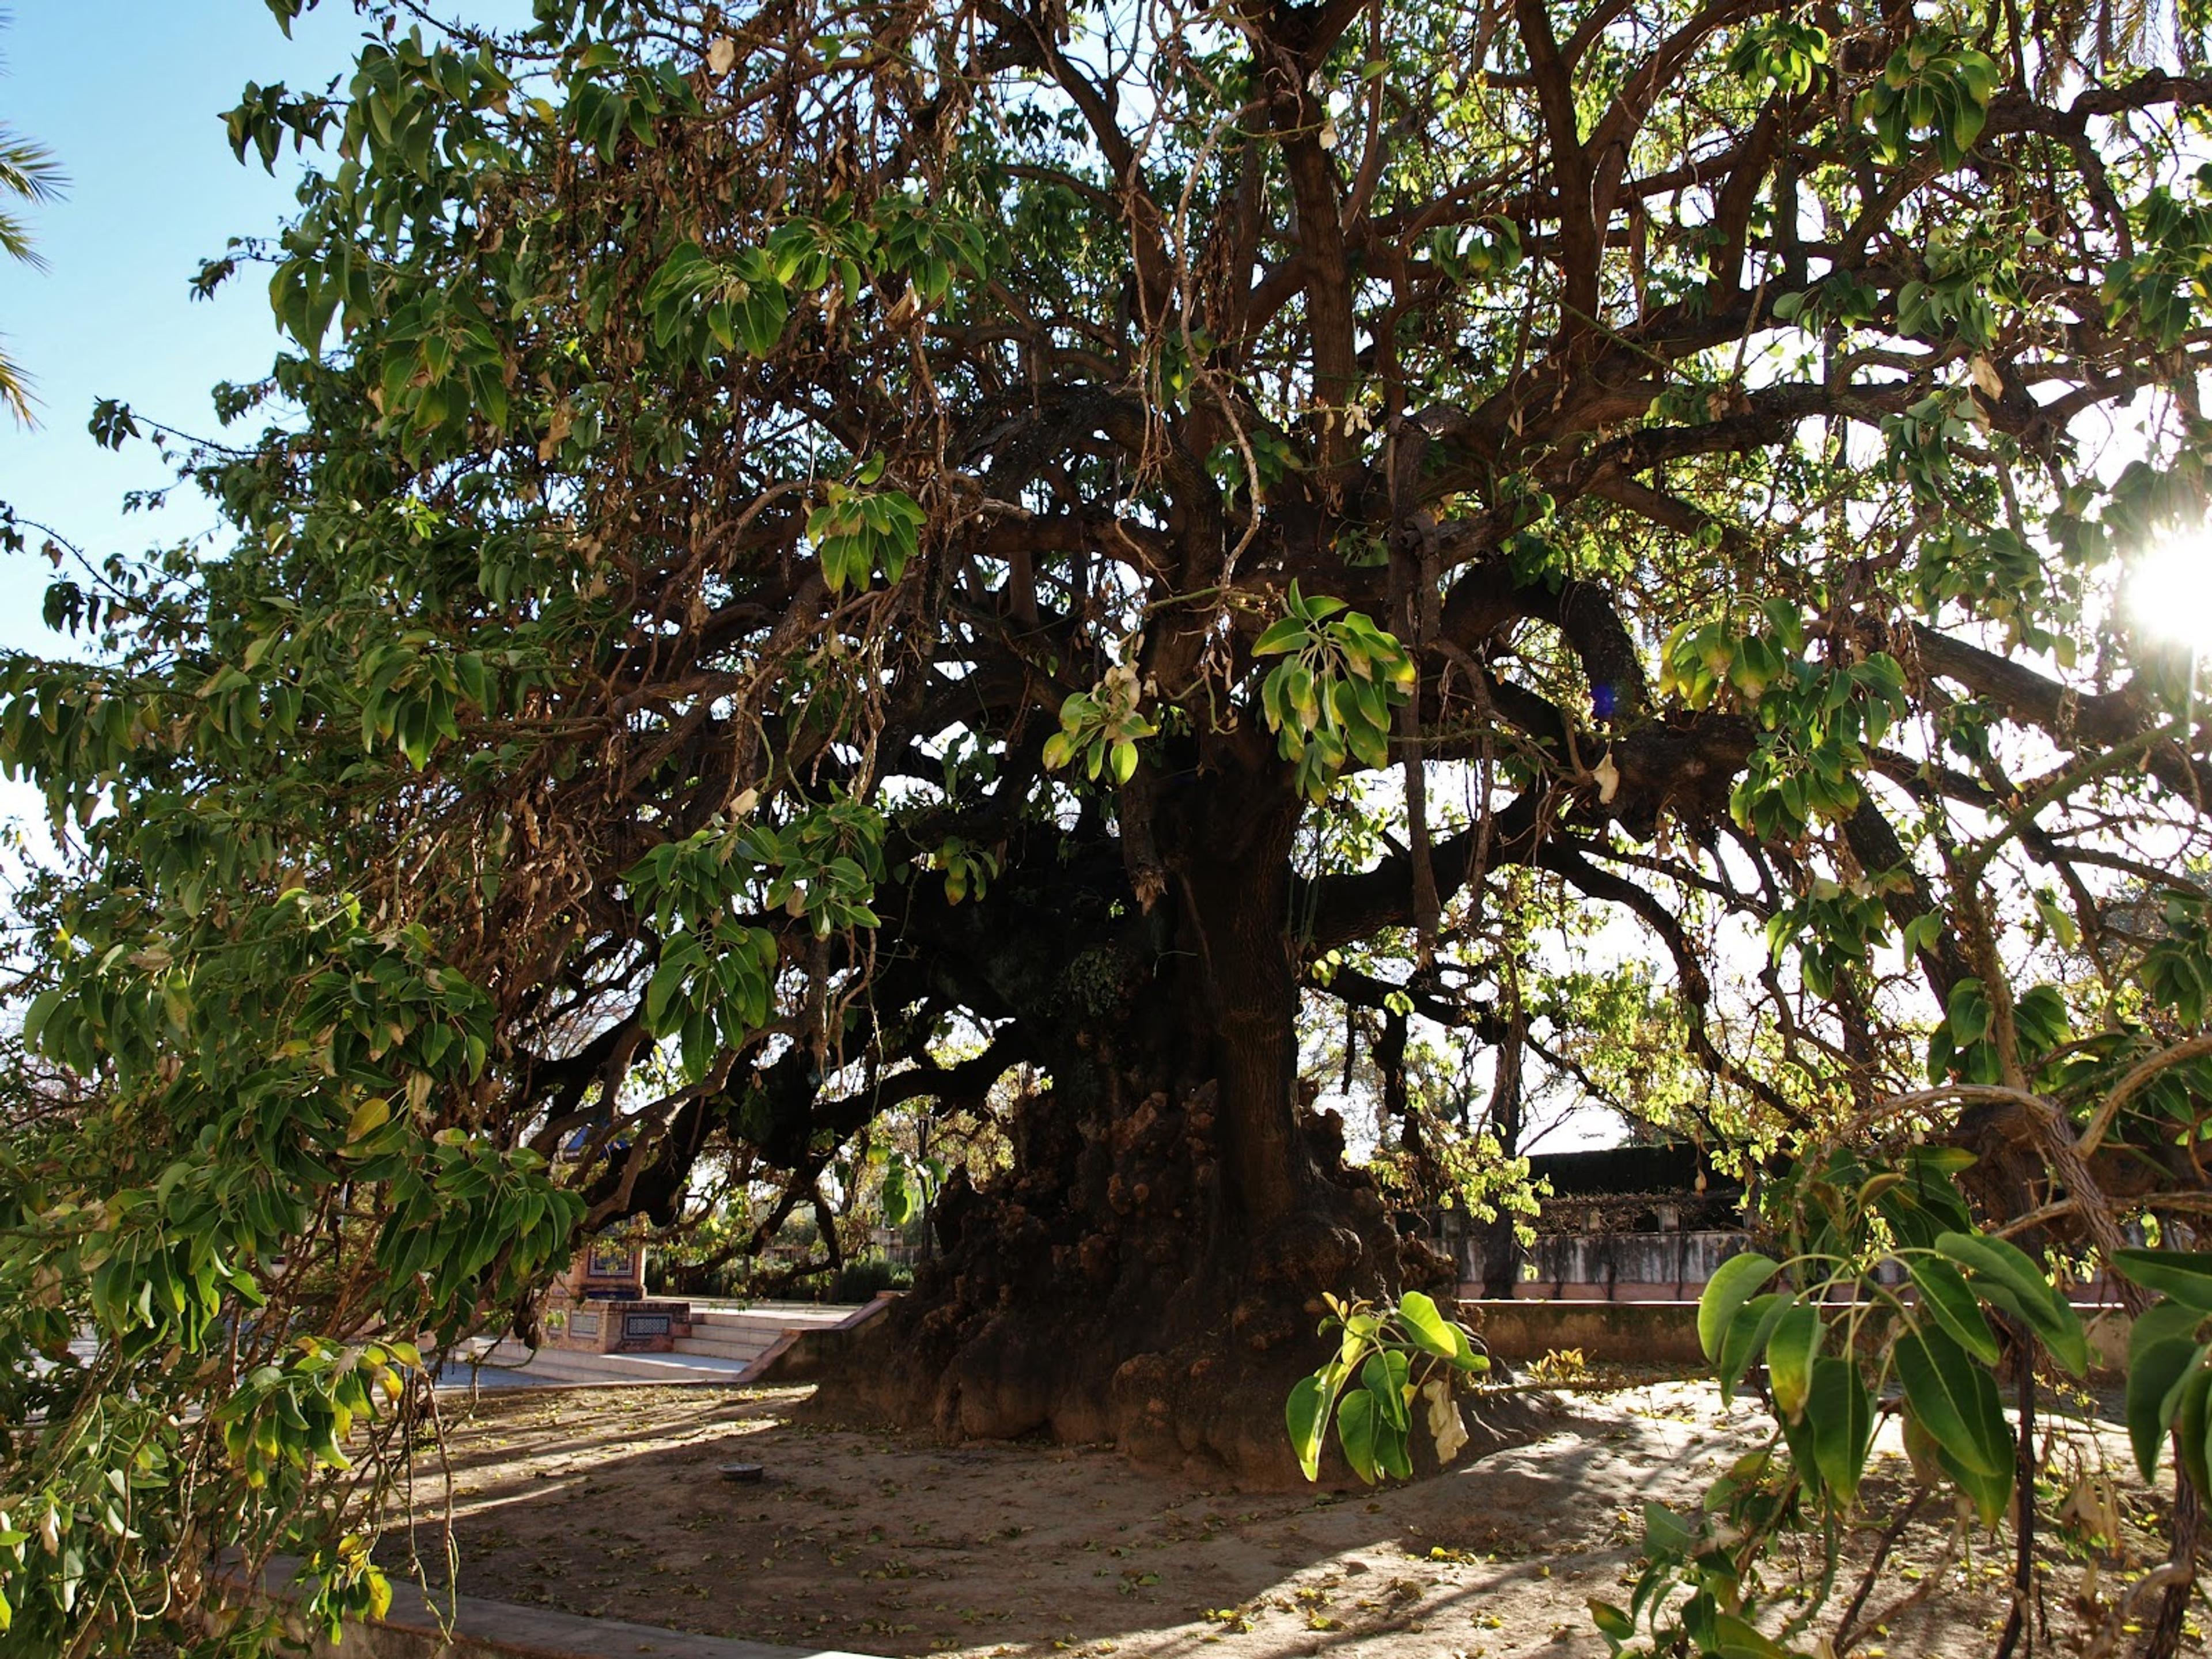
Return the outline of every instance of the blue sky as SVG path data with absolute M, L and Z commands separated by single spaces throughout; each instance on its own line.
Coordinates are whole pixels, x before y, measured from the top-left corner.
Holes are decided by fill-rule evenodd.
M 212 427 L 208 391 L 218 380 L 254 378 L 268 368 L 276 333 L 251 272 L 210 302 L 192 302 L 186 285 L 204 258 L 221 252 L 229 234 L 270 231 L 290 204 L 295 162 L 275 178 L 233 161 L 217 114 L 237 103 L 246 80 L 317 84 L 339 70 L 360 27 L 348 6 L 310 16 L 289 44 L 260 0 L 16 0 L 11 27 L 0 33 L 0 121 L 52 149 L 70 179 L 66 200 L 33 211 L 34 231 L 47 270 L 0 266 L 0 327 L 40 400 L 37 430 L 0 425 L 0 497 L 93 550 L 134 550 L 211 529 L 212 510 L 180 495 L 159 519 L 121 514 L 124 491 L 163 483 L 163 468 L 149 449 L 134 444 L 119 454 L 99 449 L 84 429 L 93 404 L 117 396 L 167 423 L 190 430 Z M 38 617 L 48 566 L 28 556 L 0 560 L 0 647 L 53 648 Z
M 190 299 L 188 281 L 232 236 L 273 233 L 290 210 L 301 162 L 287 153 L 274 176 L 233 160 L 218 115 L 238 103 L 246 81 L 317 88 L 346 70 L 366 27 L 347 0 L 328 0 L 298 22 L 288 41 L 261 0 L 4 0 L 13 21 L 0 34 L 0 123 L 51 148 L 70 178 L 67 199 L 32 214 L 45 273 L 0 264 L 0 331 L 41 400 L 40 428 L 27 433 L 0 416 L 0 498 L 98 554 L 166 544 L 215 528 L 212 507 L 181 491 L 159 516 L 123 514 L 123 493 L 167 482 L 161 462 L 143 444 L 111 453 L 91 442 L 85 422 L 97 398 L 118 397 L 155 420 L 191 432 L 214 429 L 208 392 L 217 381 L 254 380 L 267 371 L 277 345 L 262 277 L 248 266 L 210 302 Z M 0 559 L 0 648 L 59 649 L 39 621 L 48 565 L 29 556 Z M 458 0 L 454 9 L 473 16 L 526 14 L 520 0 Z
M 206 302 L 190 298 L 190 278 L 234 236 L 274 233 L 292 209 L 301 161 L 287 153 L 274 175 L 232 158 L 219 115 L 239 102 L 247 81 L 318 88 L 346 71 L 366 27 L 348 0 L 326 0 L 284 35 L 261 0 L 0 0 L 12 18 L 0 34 L 0 124 L 48 146 L 69 174 L 67 198 L 30 212 L 44 272 L 0 261 L 0 335 L 35 384 L 40 425 L 27 432 L 0 414 L 0 498 L 94 554 L 141 551 L 216 530 L 211 505 L 181 490 L 159 514 L 124 514 L 124 493 L 169 482 L 149 446 L 106 452 L 91 441 L 85 422 L 98 398 L 117 397 L 153 419 L 185 431 L 212 431 L 211 386 L 264 374 L 277 349 L 263 278 L 250 266 Z M 70 646 L 43 628 L 40 614 L 51 567 L 28 554 L 0 557 L 0 648 L 59 653 Z M 0 817 L 29 821 L 38 846 L 39 800 L 27 786 L 0 779 Z M 527 0 L 456 0 L 455 10 L 478 18 L 527 16 Z

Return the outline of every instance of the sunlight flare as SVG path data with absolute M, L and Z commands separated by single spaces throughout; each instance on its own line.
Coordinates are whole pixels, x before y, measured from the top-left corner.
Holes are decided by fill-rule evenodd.
M 2138 629 L 2154 636 L 2196 648 L 2212 642 L 2212 530 L 2203 526 L 2154 544 L 2131 565 L 2124 580 L 2123 597 L 2125 611 Z

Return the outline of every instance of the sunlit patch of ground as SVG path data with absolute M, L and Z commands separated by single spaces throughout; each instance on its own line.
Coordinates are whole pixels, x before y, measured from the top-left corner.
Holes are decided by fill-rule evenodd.
M 1436 1480 L 1387 1490 L 1250 1495 L 1133 1469 L 1109 1450 L 1021 1444 L 943 1446 L 920 1436 L 839 1430 L 788 1420 L 804 1390 L 586 1389 L 486 1395 L 450 1438 L 463 1592 L 748 1639 L 881 1654 L 1253 1659 L 1328 1654 L 1358 1659 L 1493 1659 L 1532 1654 L 1595 1659 L 1607 1650 L 1588 1620 L 1588 1597 L 1622 1601 L 1646 1498 L 1688 1507 L 1726 1464 L 1760 1440 L 1764 1419 L 1747 1399 L 1725 1417 L 1711 1383 L 1662 1382 L 1559 1396 L 1551 1433 Z M 1952 1523 L 1942 1516 L 1906 1534 L 1873 1591 L 1873 1607 L 1937 1580 L 1919 1606 L 1860 1655 L 1983 1655 L 2005 1613 L 2009 1542 L 1978 1538 L 1945 1569 L 1936 1560 Z M 2053 1632 L 2080 1628 L 2077 1570 L 2053 1555 L 2044 1596 Z M 1880 1447 L 1867 1492 L 1882 1514 L 1905 1469 Z M 715 1466 L 741 1461 L 766 1466 L 763 1485 L 726 1483 Z M 416 1534 L 424 1558 L 439 1559 L 434 1533 Z M 404 1540 L 391 1537 L 383 1553 L 397 1565 Z

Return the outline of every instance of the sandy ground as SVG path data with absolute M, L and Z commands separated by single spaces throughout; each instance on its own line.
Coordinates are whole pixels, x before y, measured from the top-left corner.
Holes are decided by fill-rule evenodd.
M 463 1592 L 721 1635 L 880 1655 L 1096 1656 L 1492 1659 L 1516 1654 L 1595 1659 L 1607 1650 L 1589 1621 L 1587 1597 L 1623 1601 L 1645 1498 L 1689 1507 L 1729 1461 L 1763 1440 L 1753 1401 L 1723 1417 L 1711 1383 L 1663 1382 L 1552 1397 L 1539 1438 L 1425 1482 L 1373 1492 L 1241 1494 L 1131 1468 L 1109 1449 L 1000 1444 L 945 1447 L 925 1438 L 792 1421 L 805 1390 L 587 1389 L 487 1395 L 452 1426 L 451 1454 Z M 1978 1537 L 1945 1568 L 1937 1559 L 1954 1528 L 1942 1518 L 1908 1532 L 1880 1579 L 1871 1606 L 1927 1587 L 1922 1604 L 1854 1651 L 1871 1658 L 1986 1654 L 2004 1612 L 2009 1544 Z M 2053 1635 L 2078 1628 L 2079 1569 L 2053 1550 L 2045 1597 Z M 2098 1581 L 2110 1591 L 2152 1558 L 2133 1526 Z M 1902 1462 L 1879 1449 L 1866 1495 L 1886 1516 Z M 766 1467 L 758 1486 L 723 1481 L 716 1466 L 741 1460 Z M 393 1535 L 382 1554 L 398 1565 L 405 1540 Z M 434 1560 L 436 1537 L 424 1530 L 417 1545 Z

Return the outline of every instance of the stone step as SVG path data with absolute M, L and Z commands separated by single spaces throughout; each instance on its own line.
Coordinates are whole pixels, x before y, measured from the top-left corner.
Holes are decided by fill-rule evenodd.
M 721 1321 L 706 1322 L 695 1317 L 690 1325 L 691 1335 L 727 1341 L 738 1340 L 773 1340 L 790 1328 L 766 1322 L 736 1322 Z
M 605 1354 L 551 1349 L 532 1352 L 510 1339 L 493 1346 L 482 1356 L 482 1381 L 495 1386 L 651 1384 L 709 1382 L 726 1384 L 737 1381 L 751 1361 L 711 1354 L 652 1353 Z M 465 1386 L 471 1380 L 466 1365 L 455 1364 L 441 1380 L 442 1385 Z
M 787 1303 L 760 1303 L 740 1306 L 696 1302 L 691 1303 L 693 1323 L 739 1323 L 766 1326 L 781 1330 L 842 1324 L 863 1310 L 866 1304 Z
M 693 1327 L 742 1330 L 767 1330 L 780 1331 L 792 1328 L 792 1321 L 776 1315 L 714 1310 L 702 1310 L 694 1309 L 691 1320 Z
M 688 1341 L 702 1344 L 700 1352 L 728 1352 L 733 1355 L 750 1355 L 763 1352 L 787 1334 L 780 1330 L 738 1330 L 694 1326 L 690 1337 L 676 1339 L 678 1344 Z
M 781 1332 L 700 1334 L 696 1326 L 691 1336 L 674 1339 L 674 1352 L 680 1355 L 698 1356 L 748 1363 L 765 1353 L 781 1337 Z

